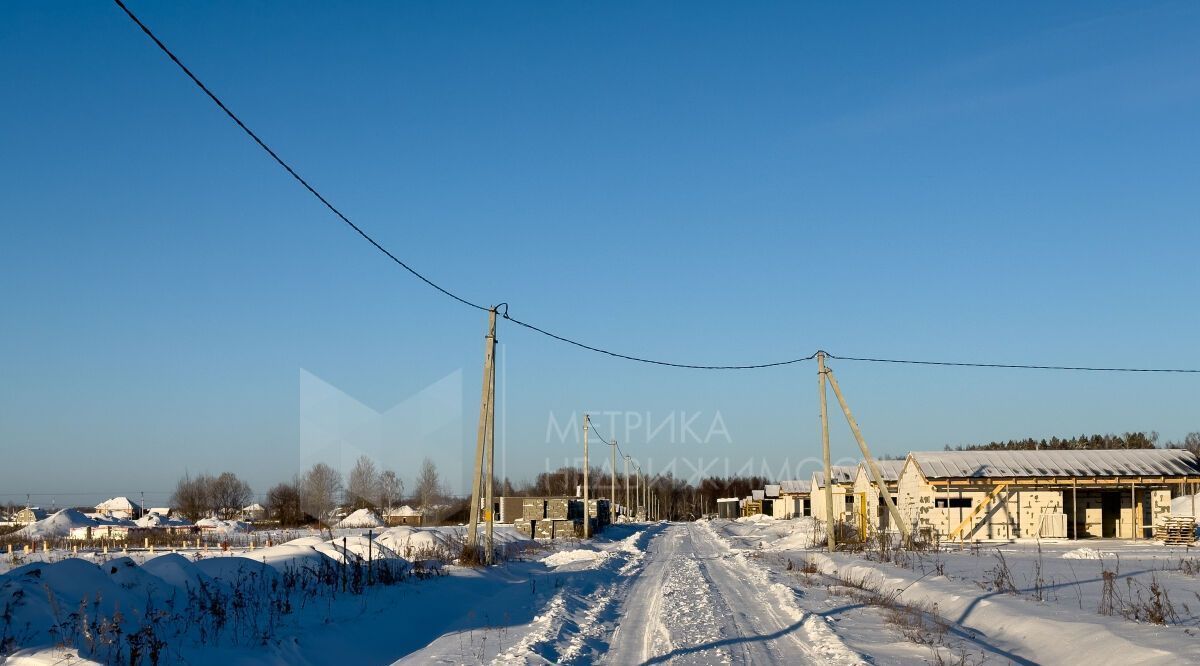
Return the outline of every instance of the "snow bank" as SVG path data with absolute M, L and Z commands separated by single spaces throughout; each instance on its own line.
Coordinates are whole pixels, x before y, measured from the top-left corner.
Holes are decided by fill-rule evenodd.
M 150 528 L 159 527 L 184 527 L 193 525 L 190 521 L 180 518 L 172 518 L 164 516 L 154 512 L 151 512 L 133 521 L 137 526 Z
M 594 567 L 607 557 L 607 553 L 600 551 L 585 549 L 575 549 L 556 552 L 542 559 L 541 562 L 550 567 L 555 568 L 577 563 L 584 562 L 591 563 Z
M 1103 552 L 1096 549 L 1086 547 L 1082 547 L 1064 553 L 1061 557 L 1067 559 L 1098 560 L 1112 558 L 1116 557 L 1114 553 L 1110 552 Z
M 64 509 L 44 519 L 31 524 L 15 532 L 16 536 L 25 539 L 49 539 L 67 536 L 73 528 L 84 527 L 95 527 L 101 523 L 74 509 Z
M 457 557 L 459 546 L 447 535 L 435 529 L 403 526 L 386 529 L 375 540 L 399 555 L 408 559 L 431 557 L 443 552 Z
M 253 528 L 250 524 L 236 520 L 228 521 L 215 518 L 204 518 L 194 524 L 206 532 L 220 534 L 247 533 L 252 532 Z
M 384 527 L 385 523 L 376 513 L 369 509 L 364 508 L 355 511 L 334 526 L 335 529 L 368 528 L 377 528 Z
M 145 571 L 161 579 L 174 587 L 184 589 L 188 588 L 197 589 L 201 583 L 212 584 L 212 579 L 204 573 L 186 556 L 174 553 L 168 553 L 148 560 L 141 566 Z

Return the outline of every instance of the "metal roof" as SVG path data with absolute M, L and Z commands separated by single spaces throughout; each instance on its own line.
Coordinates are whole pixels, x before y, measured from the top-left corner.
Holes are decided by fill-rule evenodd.
M 857 468 L 856 466 L 847 466 L 835 465 L 830 467 L 834 484 L 851 483 L 855 472 Z M 824 471 L 821 470 L 814 473 L 813 480 L 816 488 L 823 488 L 825 482 Z
M 1194 455 L 1186 450 L 1164 449 L 1134 449 L 1130 450 L 1052 450 L 1030 451 L 960 451 L 914 452 L 910 454 L 926 478 L 1023 477 L 1067 477 L 1076 476 L 1099 477 L 1148 476 L 1200 476 L 1200 463 Z
M 764 486 L 765 496 L 767 498 L 775 498 L 779 497 L 780 491 L 780 485 L 776 484 L 767 484 Z
M 879 470 L 884 481 L 897 481 L 906 461 L 902 460 L 876 460 Z M 865 462 L 859 463 L 857 474 L 865 474 L 867 479 L 871 480 L 871 475 Z
M 811 493 L 811 480 L 785 480 L 780 482 L 780 488 L 782 493 L 791 494 Z

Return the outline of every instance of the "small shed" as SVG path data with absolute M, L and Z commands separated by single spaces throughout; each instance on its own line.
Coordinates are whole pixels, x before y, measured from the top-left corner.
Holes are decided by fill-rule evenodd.
M 718 517 L 720 518 L 732 520 L 741 516 L 741 499 L 736 498 L 720 498 L 716 500 Z

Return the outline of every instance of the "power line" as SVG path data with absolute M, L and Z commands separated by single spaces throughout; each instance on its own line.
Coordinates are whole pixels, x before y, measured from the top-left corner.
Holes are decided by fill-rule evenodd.
M 246 134 L 292 177 L 351 229 L 396 264 L 432 288 L 460 303 L 477 310 L 488 311 L 493 309 L 471 301 L 438 284 L 399 258 L 352 221 L 284 160 L 253 131 L 161 41 L 121 0 L 113 1 L 171 61 Z M 567 338 L 509 315 L 507 305 L 504 304 L 503 318 L 537 333 L 588 351 L 636 362 L 676 368 L 710 370 L 742 370 L 761 369 L 791 365 L 812 360 L 817 354 L 780 361 L 733 365 L 715 365 L 680 363 L 622 354 Z M 1103 372 L 1178 373 L 1200 373 L 1200 369 L 1161 369 L 1093 367 L 929 361 L 838 356 L 827 354 L 827 358 L 853 361 L 918 365 Z
M 350 228 L 392 261 L 429 286 L 460 303 L 475 309 L 486 311 L 491 309 L 460 296 L 430 279 L 396 256 L 350 219 L 284 160 L 253 131 L 156 36 L 121 0 L 113 0 L 124 12 L 186 76 L 282 168 Z M 523 327 L 552 338 L 584 349 L 614 357 L 645 363 L 673 367 L 712 370 L 758 369 L 792 364 L 811 359 L 812 357 L 794 359 L 785 361 L 739 365 L 709 365 L 677 363 L 632 356 L 614 352 L 579 342 L 553 333 L 534 325 L 508 316 L 506 307 L 505 318 Z
M 844 356 L 839 356 L 827 353 L 826 358 L 841 360 L 880 363 L 938 366 L 1021 369 L 1097 372 L 1154 373 L 1200 373 L 1200 369 L 1152 368 L 1106 367 L 1016 364 L 983 363 L 973 362 L 957 362 L 872 358 Z

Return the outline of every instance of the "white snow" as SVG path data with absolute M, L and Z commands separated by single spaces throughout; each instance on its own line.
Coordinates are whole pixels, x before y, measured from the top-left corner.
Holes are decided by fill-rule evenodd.
M 585 549 L 576 549 L 556 552 L 540 560 L 548 566 L 556 568 L 578 563 L 585 562 L 594 566 L 606 557 L 606 553 L 597 550 Z
M 59 511 L 46 518 L 26 526 L 16 532 L 15 536 L 20 538 L 33 540 L 58 538 L 67 536 L 73 528 L 86 527 L 95 527 L 101 523 L 74 509 L 67 508 Z
M 1064 553 L 1060 556 L 1065 559 L 1074 559 L 1097 560 L 1116 557 L 1115 553 L 1109 552 L 1103 552 L 1093 548 L 1081 547 Z
M 364 528 L 379 528 L 385 526 L 385 522 L 373 511 L 367 508 L 363 508 L 355 511 L 335 525 L 335 529 Z

